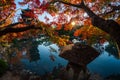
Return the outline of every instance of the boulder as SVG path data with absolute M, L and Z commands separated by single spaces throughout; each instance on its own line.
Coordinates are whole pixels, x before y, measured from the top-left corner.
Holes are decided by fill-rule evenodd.
M 70 62 L 80 65 L 84 65 L 85 66 L 93 60 L 98 56 L 99 56 L 100 53 L 98 52 L 92 47 L 88 45 L 84 45 L 80 43 L 74 43 L 76 44 L 71 44 L 63 47 L 60 52 L 59 56 L 62 57 Z

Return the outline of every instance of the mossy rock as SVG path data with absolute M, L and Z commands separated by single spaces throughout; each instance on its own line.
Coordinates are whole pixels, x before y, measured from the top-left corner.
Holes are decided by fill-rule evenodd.
M 8 69 L 8 65 L 4 60 L 0 59 L 0 76 L 2 76 L 7 70 Z

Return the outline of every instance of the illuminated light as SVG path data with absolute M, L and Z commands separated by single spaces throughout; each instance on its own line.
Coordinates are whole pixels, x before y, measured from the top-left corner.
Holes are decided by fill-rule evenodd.
M 74 26 L 75 24 L 74 20 L 71 24 Z

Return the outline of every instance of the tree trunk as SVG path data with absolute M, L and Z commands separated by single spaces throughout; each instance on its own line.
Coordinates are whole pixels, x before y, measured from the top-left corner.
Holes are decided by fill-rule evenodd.
M 82 3 L 81 6 L 81 8 L 85 10 L 85 11 L 90 17 L 92 21 L 92 24 L 102 30 L 108 33 L 108 35 L 109 33 L 111 37 L 117 42 L 119 48 L 120 50 L 120 25 L 116 22 L 113 20 L 107 20 L 103 19 L 92 12 L 88 7 L 83 4 L 85 3 Z
M 79 8 L 83 8 L 81 9 L 86 10 L 84 11 L 88 14 L 92 21 L 92 24 L 102 30 L 108 33 L 108 35 L 109 33 L 111 37 L 116 41 L 118 45 L 118 49 L 120 49 L 120 35 L 119 37 L 120 33 L 120 25 L 116 22 L 113 20 L 106 20 L 102 18 L 97 15 L 92 11 L 85 5 L 83 0 L 82 0 L 81 4 L 73 4 L 65 2 L 60 0 L 61 1 L 56 1 L 67 5 L 68 5 Z M 120 10 L 118 6 L 118 9 L 115 10 Z

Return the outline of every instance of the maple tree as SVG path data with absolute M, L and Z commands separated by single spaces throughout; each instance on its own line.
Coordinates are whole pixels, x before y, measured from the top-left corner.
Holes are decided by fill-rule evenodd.
M 70 39 L 74 36 L 75 37 L 79 37 L 83 40 L 87 39 L 88 43 L 88 44 L 92 44 L 93 39 L 93 36 L 97 36 L 98 37 L 102 36 L 106 38 L 107 41 L 108 39 L 108 34 L 110 35 L 111 39 L 113 39 L 118 44 L 118 48 L 120 48 L 120 4 L 119 6 L 120 2 L 119 0 L 42 0 L 44 1 L 38 0 L 24 0 L 18 4 L 22 6 L 29 5 L 30 12 L 26 11 L 24 14 L 27 18 L 31 18 L 33 19 L 29 21 L 31 22 L 26 22 L 23 17 L 18 17 L 18 18 L 17 22 L 14 22 L 15 14 L 17 10 L 14 9 L 16 9 L 16 5 L 14 0 L 1 0 L 0 3 L 0 42 L 10 42 L 14 39 L 20 39 L 32 37 L 36 37 L 40 34 L 44 34 L 50 37 L 50 40 L 55 43 L 58 43 L 58 45 L 63 46 L 67 45 L 67 44 L 71 43 Z M 47 21 L 45 22 L 44 22 L 38 19 L 41 15 L 42 16 L 45 12 L 51 16 L 52 17 L 52 21 L 49 17 L 50 16 L 46 16 L 43 18 Z M 68 32 L 69 32 L 69 34 L 65 33 Z

